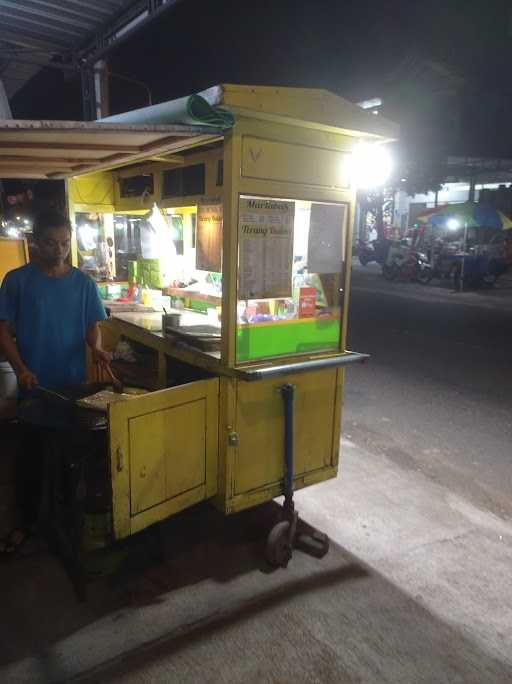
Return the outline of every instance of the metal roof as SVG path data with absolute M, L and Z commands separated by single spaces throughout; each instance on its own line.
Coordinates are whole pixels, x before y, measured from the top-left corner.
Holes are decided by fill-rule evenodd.
M 124 10 L 135 4 L 133 0 L 0 0 L 0 76 L 10 97 L 30 78 L 42 67 L 37 64 L 46 61 L 57 55 L 66 56 L 90 42 L 105 25 L 113 20 Z
M 207 144 L 223 137 L 223 132 L 210 126 L 174 125 L 138 125 L 67 121 L 0 120 L 0 178 L 60 179 L 128 165 L 157 157 L 159 161 L 165 161 L 166 155 L 173 155 L 200 144 Z

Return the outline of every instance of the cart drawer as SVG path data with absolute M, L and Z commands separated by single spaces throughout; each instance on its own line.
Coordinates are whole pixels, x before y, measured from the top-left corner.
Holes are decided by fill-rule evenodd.
M 218 404 L 219 382 L 217 377 L 147 394 L 132 400 L 111 405 L 109 411 L 111 468 L 112 477 L 114 535 L 118 539 L 134 533 L 216 493 L 218 449 Z

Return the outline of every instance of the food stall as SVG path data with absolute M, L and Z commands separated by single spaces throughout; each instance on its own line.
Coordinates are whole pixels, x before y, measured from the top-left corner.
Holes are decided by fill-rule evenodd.
M 457 290 L 465 284 L 492 286 L 508 267 L 506 256 L 507 234 L 512 228 L 512 221 L 493 206 L 483 203 L 466 202 L 438 207 L 428 210 L 417 217 L 418 225 L 414 239 L 416 246 L 427 252 L 435 273 L 439 278 L 453 278 Z
M 170 123 L 163 104 L 155 124 L 151 107 L 137 117 L 94 123 L 56 122 L 1 122 L 0 127 L 0 176 L 24 175 L 66 179 L 73 233 L 73 262 L 95 277 L 111 317 L 102 326 L 103 345 L 114 353 L 113 370 L 124 383 L 145 391 L 108 404 L 105 458 L 108 484 L 106 540 L 120 540 L 205 499 L 228 515 L 285 494 L 284 518 L 269 536 L 267 556 L 274 565 L 285 565 L 290 556 L 297 518 L 293 508 L 293 490 L 333 478 L 338 470 L 345 366 L 366 357 L 346 350 L 352 225 L 356 203 L 352 167 L 354 148 L 361 143 L 380 145 L 396 138 L 397 127 L 326 91 L 224 85 L 210 90 L 203 97 L 212 110 L 231 115 L 231 122 Z

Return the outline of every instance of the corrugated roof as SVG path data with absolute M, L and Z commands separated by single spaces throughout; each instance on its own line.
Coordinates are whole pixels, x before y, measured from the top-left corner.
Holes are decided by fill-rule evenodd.
M 0 77 L 4 82 L 7 92 L 10 97 L 40 68 L 33 62 L 43 62 L 56 55 L 64 55 L 69 54 L 89 42 L 104 25 L 115 18 L 120 12 L 134 4 L 134 0 L 0 0 Z

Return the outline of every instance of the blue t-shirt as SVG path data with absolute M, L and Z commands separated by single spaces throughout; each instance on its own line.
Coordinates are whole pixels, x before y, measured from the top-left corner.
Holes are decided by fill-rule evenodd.
M 7 273 L 0 289 L 0 320 L 12 322 L 15 327 L 18 350 L 24 363 L 37 377 L 41 385 L 50 388 L 57 388 L 82 383 L 86 380 L 85 339 L 87 330 L 93 323 L 107 319 L 96 285 L 92 279 L 74 267 L 61 278 L 48 277 L 32 263 Z

